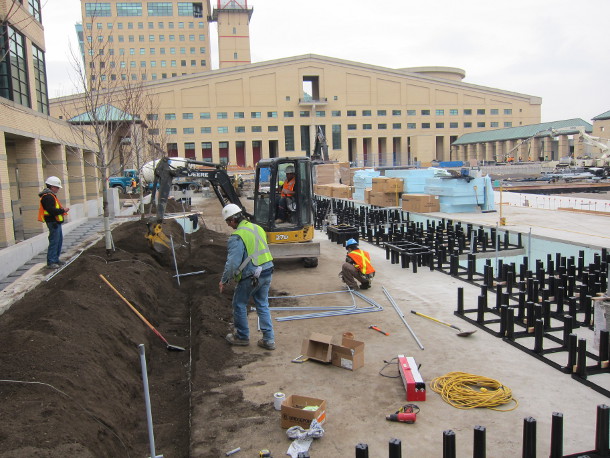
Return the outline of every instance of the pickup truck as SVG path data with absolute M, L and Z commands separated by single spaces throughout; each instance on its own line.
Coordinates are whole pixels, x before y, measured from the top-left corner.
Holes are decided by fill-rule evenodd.
M 109 188 L 120 188 L 119 191 L 125 193 L 131 189 L 132 179 L 139 183 L 139 178 L 137 170 L 133 169 L 125 169 L 122 176 L 113 176 L 109 178 Z

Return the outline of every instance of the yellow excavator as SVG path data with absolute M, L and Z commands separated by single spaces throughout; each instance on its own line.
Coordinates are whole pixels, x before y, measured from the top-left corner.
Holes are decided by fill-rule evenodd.
M 165 251 L 169 246 L 169 241 L 162 228 L 165 211 L 173 180 L 179 177 L 186 177 L 204 179 L 208 181 L 222 206 L 232 203 L 239 206 L 249 220 L 261 226 L 267 234 L 268 242 L 273 257 L 277 259 L 290 258 L 302 258 L 305 267 L 317 267 L 320 251 L 320 244 L 314 241 L 314 207 L 312 177 L 312 165 L 309 157 L 285 157 L 264 159 L 258 162 L 255 175 L 254 202 L 254 214 L 249 214 L 241 202 L 230 177 L 222 165 L 181 158 L 177 159 L 161 158 L 155 167 L 151 201 L 155 202 L 155 194 L 158 193 L 156 216 L 148 222 L 148 232 L 146 236 L 152 248 L 158 251 Z M 286 179 L 286 170 L 294 169 L 295 177 L 294 196 L 288 199 L 282 221 L 278 218 L 282 184 Z

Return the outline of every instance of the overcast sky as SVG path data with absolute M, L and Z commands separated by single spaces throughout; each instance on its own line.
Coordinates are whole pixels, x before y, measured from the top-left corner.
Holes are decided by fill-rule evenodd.
M 252 61 L 256 62 L 311 53 L 391 68 L 423 66 L 444 66 L 461 68 L 467 73 L 464 82 L 542 97 L 542 122 L 578 118 L 591 122 L 591 118 L 610 109 L 610 63 L 608 29 L 610 14 L 610 0 L 515 0 L 500 2 L 496 0 L 435 0 L 425 1 L 399 0 L 249 0 L 247 5 L 255 10 L 250 24 Z M 42 0 L 50 97 L 65 95 L 75 92 L 71 76 L 72 69 L 69 47 L 77 45 L 74 24 L 80 20 L 80 0 Z M 212 39 L 213 67 L 217 68 L 215 24 Z M 211 0 L 212 8 L 218 1 Z

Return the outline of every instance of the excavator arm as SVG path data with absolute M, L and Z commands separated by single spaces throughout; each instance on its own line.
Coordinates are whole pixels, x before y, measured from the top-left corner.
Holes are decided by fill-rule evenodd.
M 169 246 L 169 240 L 162 230 L 162 226 L 173 179 L 179 177 L 187 177 L 204 179 L 208 181 L 212 187 L 216 196 L 223 207 L 229 203 L 234 203 L 244 210 L 246 217 L 251 218 L 241 203 L 230 177 L 221 165 L 187 159 L 171 160 L 167 157 L 162 157 L 155 167 L 151 200 L 153 204 L 157 192 L 156 215 L 149 220 L 147 238 L 152 248 L 163 253 Z M 197 169 L 192 166 L 202 166 Z

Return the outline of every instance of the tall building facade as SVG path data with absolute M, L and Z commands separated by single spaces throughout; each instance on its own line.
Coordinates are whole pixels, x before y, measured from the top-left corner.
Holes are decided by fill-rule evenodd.
M 99 79 L 110 81 L 152 81 L 211 70 L 209 21 L 211 12 L 209 0 L 187 2 L 174 0 L 158 1 L 81 0 L 83 46 L 82 50 L 87 80 L 95 82 Z
M 247 0 L 218 0 L 217 7 L 213 12 L 212 20 L 216 21 L 218 25 L 218 42 L 219 68 L 228 68 L 251 63 L 249 22 L 253 12 L 253 8 L 248 8 Z
M 37 220 L 39 201 L 38 193 L 44 186 L 45 178 L 51 175 L 59 177 L 64 184 L 59 197 L 64 205 L 71 208 L 69 220 L 98 215 L 99 184 L 95 167 L 96 162 L 94 145 L 88 144 L 66 123 L 49 116 L 49 107 L 45 58 L 45 43 L 41 9 L 42 0 L 0 0 L 0 248 L 10 247 L 22 241 L 41 235 L 42 246 L 46 245 L 46 226 Z M 3 256 L 0 265 L 0 277 L 17 268 L 20 258 L 13 250 L 13 255 Z

